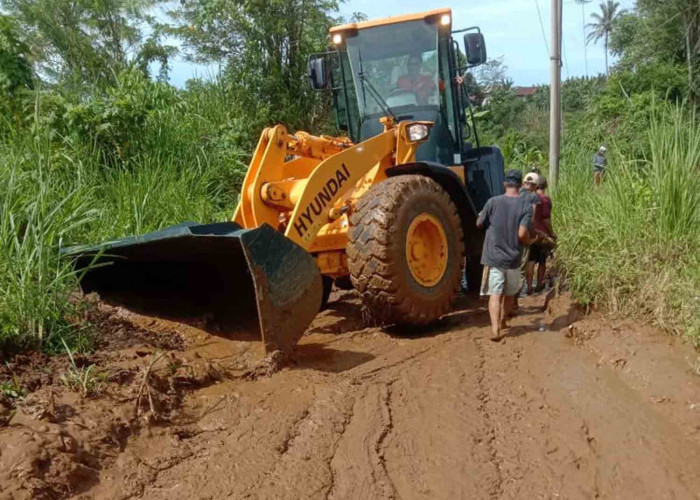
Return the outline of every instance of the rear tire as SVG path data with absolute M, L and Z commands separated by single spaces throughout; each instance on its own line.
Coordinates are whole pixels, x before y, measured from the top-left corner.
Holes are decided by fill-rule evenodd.
M 362 296 L 363 312 L 374 322 L 381 324 L 426 324 L 440 317 L 448 311 L 460 288 L 464 249 L 462 225 L 456 207 L 446 192 L 432 179 L 417 175 L 404 175 L 390 178 L 375 186 L 359 200 L 355 211 L 350 218 L 349 240 L 347 250 L 351 282 Z

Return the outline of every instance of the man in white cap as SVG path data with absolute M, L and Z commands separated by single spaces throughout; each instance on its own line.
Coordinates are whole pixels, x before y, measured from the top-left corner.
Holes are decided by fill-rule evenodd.
M 535 172 L 530 172 L 526 174 L 523 180 L 523 185 L 520 190 L 520 196 L 530 201 L 531 205 L 535 205 L 539 202 L 539 198 L 537 194 L 537 190 L 539 179 L 539 175 Z
M 596 186 L 601 184 L 604 176 L 607 163 L 606 152 L 607 151 L 605 146 L 600 146 L 599 150 L 595 154 L 593 158 L 594 183 Z
M 530 172 L 524 176 L 523 185 L 520 190 L 520 197 L 527 202 L 531 209 L 531 216 L 533 221 L 536 214 L 537 206 L 540 202 L 540 198 L 537 192 L 539 181 L 539 175 L 535 172 Z M 519 307 L 518 298 L 522 291 L 525 284 L 526 269 L 529 261 L 530 249 L 530 244 L 524 244 L 523 249 L 521 265 L 521 275 L 522 277 L 520 289 L 516 295 L 512 309 L 513 314 Z M 532 230 L 532 226 L 528 229 Z

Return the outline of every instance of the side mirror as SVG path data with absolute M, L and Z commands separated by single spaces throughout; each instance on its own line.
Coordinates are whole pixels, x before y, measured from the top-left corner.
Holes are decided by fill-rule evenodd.
M 472 66 L 483 64 L 487 60 L 487 56 L 485 42 L 483 34 L 479 32 L 475 33 L 467 33 L 464 37 L 464 45 L 468 64 Z
M 328 87 L 328 81 L 326 69 L 325 58 L 320 57 L 318 58 L 311 58 L 308 62 L 308 74 L 310 81 L 311 88 L 315 91 L 319 91 Z

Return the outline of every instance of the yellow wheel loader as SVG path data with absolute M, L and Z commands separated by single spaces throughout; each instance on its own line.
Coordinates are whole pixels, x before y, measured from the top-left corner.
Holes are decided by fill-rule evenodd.
M 502 192 L 503 159 L 498 147 L 481 147 L 478 141 L 464 77 L 468 69 L 486 61 L 484 38 L 477 27 L 453 31 L 451 10 L 440 10 L 343 25 L 330 29 L 332 50 L 309 57 L 309 78 L 313 90 L 332 92 L 338 128 L 346 134 L 341 137 L 315 136 L 301 130 L 291 134 L 281 124 L 263 130 L 244 181 L 233 221 L 206 225 L 186 223 L 157 232 L 90 246 L 74 247 L 64 250 L 82 271 L 80 284 L 85 292 L 97 291 L 103 298 L 151 314 L 177 318 L 204 317 L 224 332 L 256 330 L 262 337 L 266 351 L 290 352 L 328 297 L 334 280 L 341 286 L 352 286 L 361 294 L 364 312 L 380 324 L 428 324 L 448 311 L 460 287 L 465 260 L 477 266 L 483 236 L 475 228 L 476 215 L 489 197 Z M 464 56 L 453 34 L 464 32 Z

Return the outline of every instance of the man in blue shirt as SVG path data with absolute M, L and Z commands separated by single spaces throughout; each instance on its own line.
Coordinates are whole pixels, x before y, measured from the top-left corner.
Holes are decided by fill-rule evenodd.
M 502 337 L 502 330 L 505 319 L 514 299 L 520 288 L 520 269 L 523 246 L 530 243 L 530 229 L 532 218 L 532 205 L 529 200 L 519 195 L 519 191 L 522 181 L 522 173 L 517 170 L 511 170 L 506 173 L 504 185 L 506 194 L 490 198 L 479 215 L 477 222 L 477 226 L 486 230 L 481 263 L 488 268 L 486 292 L 489 296 L 489 311 L 492 329 L 492 340 L 499 341 Z
M 606 151 L 605 146 L 601 146 L 595 154 L 593 158 L 594 182 L 596 186 L 600 185 L 604 177 L 607 164 Z

